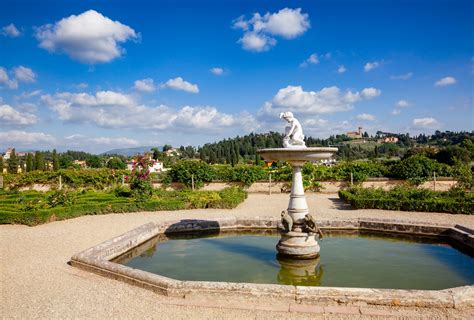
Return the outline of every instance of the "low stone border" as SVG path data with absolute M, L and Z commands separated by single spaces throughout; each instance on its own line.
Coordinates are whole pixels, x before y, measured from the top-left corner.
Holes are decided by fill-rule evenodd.
M 182 220 L 159 223 L 148 223 L 119 236 L 77 254 L 71 258 L 71 265 L 86 270 L 148 289 L 166 296 L 189 298 L 257 298 L 261 301 L 282 301 L 308 305 L 323 304 L 404 306 L 409 307 L 428 307 L 461 308 L 474 306 L 474 285 L 453 288 L 442 290 L 408 290 L 328 287 L 309 287 L 301 286 L 199 281 L 180 281 L 126 266 L 110 261 L 156 236 L 181 232 L 200 231 L 215 231 L 237 229 L 274 229 L 278 227 L 279 219 L 272 217 L 263 217 L 241 218 L 228 217 L 211 220 Z M 408 234 L 423 236 L 438 236 L 450 239 L 467 251 L 474 252 L 474 231 L 466 227 L 431 224 L 410 223 L 391 220 L 360 219 L 352 220 L 319 221 L 319 228 L 329 230 L 361 230 Z

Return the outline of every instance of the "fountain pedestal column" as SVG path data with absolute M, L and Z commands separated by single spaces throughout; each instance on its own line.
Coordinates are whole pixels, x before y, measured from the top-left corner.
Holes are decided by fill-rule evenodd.
M 305 232 L 305 217 L 309 212 L 308 206 L 306 200 L 301 171 L 305 161 L 289 161 L 293 168 L 292 186 L 289 204 L 287 210 L 293 221 L 293 225 L 291 231 L 282 234 L 279 242 L 276 247 L 280 255 L 285 256 L 302 259 L 311 259 L 317 257 L 319 254 L 320 248 L 315 234 Z

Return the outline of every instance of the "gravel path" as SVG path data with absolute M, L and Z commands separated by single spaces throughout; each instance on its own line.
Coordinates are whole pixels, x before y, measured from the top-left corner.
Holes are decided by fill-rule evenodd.
M 59 318 L 134 318 L 193 319 L 200 318 L 233 319 L 248 318 L 255 319 L 302 318 L 321 319 L 330 316 L 352 319 L 357 318 L 370 318 L 370 314 L 390 317 L 411 316 L 435 318 L 458 317 L 474 318 L 474 311 L 408 309 L 374 308 L 370 309 L 339 307 L 325 308 L 323 314 L 297 313 L 281 310 L 276 305 L 260 306 L 254 302 L 241 301 L 238 306 L 244 310 L 232 309 L 235 302 L 224 309 L 222 303 L 205 302 L 199 307 L 190 305 L 183 299 L 178 300 L 164 297 L 147 290 L 135 287 L 71 267 L 67 263 L 72 255 L 148 222 L 190 218 L 210 219 L 220 216 L 278 216 L 287 206 L 288 194 L 277 194 L 270 196 L 262 194 L 250 194 L 248 199 L 236 209 L 230 210 L 214 209 L 159 212 L 145 212 L 96 216 L 88 216 L 31 227 L 19 225 L 0 225 L 0 248 L 0 317 L 5 318 L 17 318 L 21 319 L 40 318 L 46 319 Z M 313 208 L 318 219 L 353 219 L 365 217 L 393 219 L 446 224 L 462 224 L 474 229 L 474 216 L 373 210 L 352 210 L 339 200 L 336 194 L 308 194 L 308 207 Z

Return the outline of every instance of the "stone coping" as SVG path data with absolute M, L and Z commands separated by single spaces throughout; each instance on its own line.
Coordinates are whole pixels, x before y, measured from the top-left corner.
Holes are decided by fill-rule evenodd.
M 125 266 L 111 261 L 156 236 L 184 232 L 202 231 L 276 229 L 280 223 L 277 217 L 255 217 L 245 218 L 225 217 L 212 220 L 178 220 L 159 223 L 149 223 L 72 256 L 70 263 L 73 266 L 150 290 L 169 297 L 225 299 L 231 298 L 244 299 L 257 298 L 259 302 L 272 301 L 310 305 L 373 305 L 421 307 L 464 308 L 474 306 L 474 285 L 438 290 L 414 290 L 326 287 L 312 287 L 287 285 L 199 281 L 181 281 Z M 462 226 L 443 225 L 380 219 L 358 219 L 356 220 L 326 220 L 318 221 L 320 228 L 324 230 L 359 230 L 406 234 L 410 235 L 443 237 L 453 240 L 455 244 L 470 252 L 474 252 L 474 231 Z

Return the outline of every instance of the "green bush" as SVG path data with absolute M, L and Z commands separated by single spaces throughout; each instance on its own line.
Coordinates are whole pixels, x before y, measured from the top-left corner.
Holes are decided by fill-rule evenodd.
M 402 186 L 398 186 L 388 191 L 382 189 L 368 188 L 355 188 L 339 191 L 339 197 L 349 204 L 355 209 L 374 209 L 393 210 L 414 211 L 437 212 L 443 212 L 457 214 L 474 214 L 474 194 L 471 192 L 466 192 L 458 188 L 445 192 L 440 192 L 424 189 L 411 188 Z
M 131 197 L 122 196 L 121 194 L 131 192 L 126 188 L 117 188 L 112 192 L 83 191 L 75 193 L 71 192 L 59 191 L 44 193 L 33 191 L 20 192 L 14 191 L 0 191 L 0 224 L 17 223 L 34 225 L 51 221 L 67 219 L 86 215 L 105 214 L 115 212 L 125 212 L 171 210 L 176 210 L 194 208 L 233 208 L 246 199 L 247 193 L 240 188 L 234 187 L 225 189 L 219 192 L 205 191 L 167 191 L 160 189 L 154 190 L 153 195 L 150 199 L 139 201 Z

